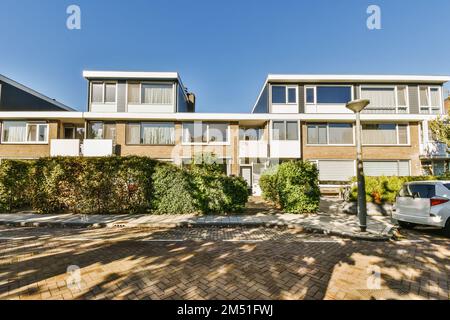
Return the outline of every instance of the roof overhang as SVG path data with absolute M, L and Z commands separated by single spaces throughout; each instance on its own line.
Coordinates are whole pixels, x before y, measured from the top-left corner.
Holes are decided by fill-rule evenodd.
M 448 76 L 415 75 L 329 75 L 331 74 L 315 75 L 289 74 L 269 74 L 267 78 L 267 82 L 300 82 L 313 83 L 330 82 L 337 83 L 341 82 L 370 83 L 425 83 L 442 84 L 450 81 L 450 77 Z
M 118 71 L 83 71 L 83 77 L 87 79 L 150 79 L 160 79 L 175 80 L 179 80 L 179 76 L 177 72 L 140 72 Z

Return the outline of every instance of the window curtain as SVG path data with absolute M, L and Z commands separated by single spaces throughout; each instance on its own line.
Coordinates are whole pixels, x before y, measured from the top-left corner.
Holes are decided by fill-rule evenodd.
M 406 106 L 407 104 L 406 91 L 406 87 L 402 86 L 398 86 L 400 87 L 397 87 L 397 91 L 398 97 L 397 102 L 398 100 L 398 106 Z
M 419 91 L 420 95 L 420 105 L 423 106 L 427 107 L 429 104 L 429 98 L 428 91 L 428 87 L 420 87 Z
M 142 99 L 143 103 L 150 104 L 172 104 L 173 90 L 173 85 L 166 85 L 160 84 L 162 85 L 152 84 L 142 84 Z
M 397 144 L 397 139 L 396 124 L 364 124 L 362 132 L 363 144 L 369 144 L 373 145 L 382 144 Z
M 92 86 L 92 102 L 97 103 L 102 103 L 103 101 L 103 83 L 93 83 Z
M 26 122 L 4 122 L 3 127 L 3 138 L 5 142 L 25 142 L 26 140 Z
M 173 124 L 151 124 L 147 123 L 142 125 L 142 131 L 143 144 L 160 145 L 169 145 L 175 143 L 175 132 Z
M 132 104 L 136 104 L 140 103 L 140 84 L 138 83 L 130 83 L 128 86 L 128 103 Z
M 353 144 L 353 128 L 352 124 L 340 123 L 330 123 L 329 126 L 329 143 L 332 144 Z
M 220 124 L 212 123 L 214 124 L 209 124 L 209 138 L 210 142 L 227 142 L 228 138 L 228 124 Z
M 439 89 L 435 88 L 433 88 L 429 91 L 431 91 L 431 106 L 435 107 L 439 107 L 440 101 L 439 93 Z
M 140 144 L 141 141 L 140 136 L 140 132 L 141 124 L 139 123 L 129 123 L 131 124 L 127 124 L 126 131 L 126 143 L 129 144 Z
M 308 125 L 307 128 L 307 138 L 308 144 L 327 144 L 327 125 L 325 124 L 321 124 L 317 125 Z
M 361 88 L 361 99 L 369 99 L 370 103 L 367 108 L 370 112 L 370 109 L 380 109 L 384 112 L 388 111 L 395 112 L 396 105 L 395 100 L 395 92 L 394 88 Z

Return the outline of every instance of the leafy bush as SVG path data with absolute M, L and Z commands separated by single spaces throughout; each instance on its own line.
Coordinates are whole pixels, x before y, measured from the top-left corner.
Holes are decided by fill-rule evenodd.
M 190 170 L 185 170 L 171 164 L 159 162 L 145 157 L 124 157 L 90 158 L 59 157 L 55 158 L 43 158 L 31 161 L 3 161 L 0 167 L 0 209 L 5 212 L 30 206 L 35 210 L 42 213 L 59 213 L 68 212 L 89 214 L 124 213 L 192 213 L 196 212 L 207 213 L 235 212 L 243 209 L 248 198 L 246 183 L 242 178 L 228 177 L 209 166 L 195 166 Z
M 277 167 L 267 171 L 260 177 L 260 183 L 263 193 L 263 197 L 267 200 L 272 201 L 286 212 L 295 213 L 309 213 L 318 211 L 320 197 L 320 191 L 318 183 L 318 168 L 313 164 L 306 161 L 290 161 L 283 163 Z
M 365 177 L 366 187 L 366 202 L 373 202 L 378 204 L 385 203 L 391 203 L 395 202 L 396 196 L 405 182 L 427 180 L 436 180 L 438 177 L 430 176 L 414 176 L 404 177 L 392 176 L 388 177 L 384 176 L 376 177 Z M 356 176 L 352 180 L 352 188 L 350 194 L 350 201 L 357 201 L 357 191 Z

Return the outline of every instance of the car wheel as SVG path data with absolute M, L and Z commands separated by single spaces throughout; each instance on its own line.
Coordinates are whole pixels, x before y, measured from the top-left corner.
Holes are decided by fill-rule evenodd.
M 400 227 L 406 229 L 412 229 L 415 225 L 412 223 L 407 222 L 398 220 L 399 221 L 397 221 Z
M 445 227 L 443 229 L 444 234 L 448 237 L 450 237 L 450 218 L 449 218 L 446 223 Z

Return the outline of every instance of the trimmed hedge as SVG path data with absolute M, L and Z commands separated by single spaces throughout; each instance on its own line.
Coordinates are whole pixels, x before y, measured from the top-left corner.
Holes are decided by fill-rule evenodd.
M 398 193 L 405 182 L 415 181 L 432 180 L 437 180 L 442 177 L 428 176 L 411 176 L 405 177 L 391 176 L 369 177 L 365 176 L 366 188 L 366 201 L 375 203 L 379 204 L 386 203 L 394 203 L 396 198 L 397 193 Z M 357 193 L 356 176 L 352 180 L 352 187 L 350 193 L 350 201 L 357 201 Z
M 277 205 L 286 212 L 293 213 L 312 213 L 318 211 L 320 199 L 320 193 L 318 177 L 318 169 L 313 163 L 306 161 L 291 161 L 283 163 L 264 172 L 260 178 L 260 186 L 263 192 L 263 198 L 272 202 Z
M 172 164 L 157 161 L 144 157 L 79 158 L 70 157 L 42 158 L 38 160 L 23 161 L 5 160 L 0 164 L 0 210 L 7 211 L 30 208 L 42 213 L 61 213 L 68 212 L 88 214 L 133 213 L 179 214 L 186 213 L 221 213 L 242 211 L 248 199 L 247 183 L 241 178 L 227 176 L 202 165 L 195 165 L 189 170 L 183 169 Z

